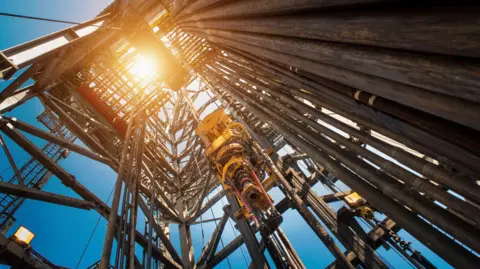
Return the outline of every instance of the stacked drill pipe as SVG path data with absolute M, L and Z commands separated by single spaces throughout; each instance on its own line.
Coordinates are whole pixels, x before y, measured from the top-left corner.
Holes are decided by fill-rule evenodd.
M 419 194 L 415 194 L 401 184 L 396 177 L 382 170 L 376 170 L 362 161 L 359 162 L 355 155 L 350 152 L 341 153 L 343 145 L 335 147 L 337 142 L 328 145 L 329 141 L 321 136 L 311 134 L 296 120 L 287 120 L 287 113 L 280 111 L 277 106 L 272 106 L 262 101 L 268 96 L 258 97 L 248 96 L 247 91 L 229 81 L 222 81 L 226 76 L 217 75 L 210 71 L 205 75 L 205 79 L 210 80 L 243 104 L 247 108 L 279 131 L 293 144 L 308 154 L 312 158 L 323 165 L 344 181 L 349 186 L 358 191 L 377 208 L 399 223 L 404 228 L 451 263 L 469 267 L 478 259 L 465 249 L 415 215 L 418 214 L 427 219 L 433 218 L 446 230 L 453 233 L 452 229 L 457 229 L 458 235 L 471 244 L 476 245 L 475 240 L 471 240 L 470 236 L 476 237 L 477 230 L 469 223 L 433 204 Z M 407 204 L 412 211 L 406 209 L 400 203 Z M 372 183 L 379 189 L 373 188 Z M 249 89 L 253 93 L 253 88 Z M 425 180 L 427 184 L 432 184 Z M 398 202 L 390 198 L 395 198 Z
M 471 137 L 478 129 L 479 96 L 478 86 L 478 52 L 475 48 L 479 44 L 477 7 L 417 7 L 412 4 L 398 3 L 377 5 L 370 2 L 393 2 L 389 1 L 348 1 L 332 9 L 322 10 L 333 4 L 328 1 L 303 1 L 294 5 L 287 1 L 264 1 L 255 9 L 251 9 L 252 1 L 215 1 L 215 5 L 206 5 L 192 14 L 188 6 L 176 18 L 182 29 L 217 44 L 226 45 L 281 64 L 291 66 L 300 73 L 309 73 L 308 77 L 337 91 L 353 90 L 352 95 L 377 109 L 399 118 L 418 128 L 417 132 L 424 131 L 460 146 L 470 152 L 479 153 L 478 141 Z M 479 172 L 475 161 L 465 161 L 464 153 L 444 149 L 438 154 Z M 421 134 L 422 144 L 428 148 L 436 146 L 435 141 L 425 140 Z M 405 137 L 416 137 L 408 129 L 402 132 Z
M 344 48 L 350 49 L 351 45 L 327 44 L 317 41 L 293 39 L 270 35 L 263 35 L 214 29 L 197 28 L 191 32 L 200 33 L 207 39 L 241 49 L 246 44 L 250 46 L 249 52 L 255 52 L 261 49 L 270 53 L 280 50 L 291 59 L 302 60 L 298 55 L 306 55 L 310 58 L 319 59 L 306 69 L 310 72 L 318 70 L 318 62 L 329 60 L 318 58 L 319 53 L 325 57 L 344 57 L 351 61 L 357 60 L 348 66 L 359 71 L 371 72 L 370 76 L 375 75 L 381 77 L 381 72 L 389 73 L 383 76 L 403 77 L 397 81 L 407 84 L 409 79 L 413 81 L 422 80 L 424 84 L 437 82 L 436 76 L 445 79 L 454 75 L 452 84 L 444 81 L 442 87 L 458 88 L 458 100 L 451 96 L 437 95 L 427 92 L 421 98 L 428 97 L 425 102 L 436 100 L 432 104 L 443 109 L 450 108 L 458 101 L 458 106 L 447 113 L 470 113 L 472 119 L 476 122 L 476 115 L 479 110 L 476 103 L 465 103 L 466 100 L 476 100 L 475 88 L 472 84 L 477 79 L 473 71 L 478 70 L 478 66 L 473 59 L 426 54 L 407 54 L 403 51 L 394 51 L 375 57 L 367 53 L 379 53 L 385 51 L 379 48 L 371 49 L 367 47 L 354 47 L 346 52 Z M 338 82 L 315 76 L 313 80 L 303 77 L 298 78 L 296 83 L 310 84 L 315 90 L 319 90 L 318 96 L 340 99 L 335 103 L 331 102 L 337 110 L 346 107 L 361 108 L 361 113 L 366 116 L 377 111 L 362 106 L 350 98 L 341 94 L 342 92 L 372 106 L 386 114 L 380 113 L 375 122 L 390 126 L 390 132 L 401 132 L 406 138 L 397 139 L 407 144 L 412 144 L 409 140 L 423 144 L 416 147 L 422 152 L 442 161 L 446 157 L 478 171 L 478 157 L 475 153 L 479 150 L 478 141 L 474 138 L 479 133 L 469 128 L 464 126 L 418 110 L 427 109 L 420 104 L 412 103 L 408 106 L 397 103 L 399 98 L 404 98 L 408 91 L 398 91 L 401 96 L 395 95 L 389 99 L 370 94 L 366 91 L 361 91 Z M 369 87 L 369 91 L 374 91 L 378 88 L 384 90 L 388 87 L 381 83 L 375 82 L 374 87 Z M 382 60 L 382 65 L 374 68 L 371 59 L 377 59 L 379 56 Z M 327 64 L 343 64 L 346 60 L 338 59 L 330 60 Z M 368 55 L 361 59 L 350 59 L 357 55 Z M 432 91 L 440 85 L 436 84 L 430 87 L 424 86 Z M 458 26 L 448 24 L 444 27 L 454 28 Z M 307 73 L 295 67 L 296 72 Z M 296 57 L 290 57 L 288 53 L 294 53 Z M 286 64 L 291 65 L 293 61 L 287 60 Z M 454 16 L 439 12 L 443 16 Z M 281 74 L 281 79 L 285 80 L 285 74 Z M 195 24 L 204 26 L 203 21 Z M 469 117 L 465 115 L 459 116 L 464 119 Z M 450 137 L 450 141 L 445 141 L 445 137 Z M 411 72 L 412 67 L 419 68 Z M 436 135 L 440 135 L 444 139 L 439 139 Z M 275 56 L 282 56 L 277 51 Z M 184 29 L 192 29 L 188 25 Z M 407 61 L 404 65 L 400 65 L 403 61 Z M 263 57 L 267 54 L 258 53 Z M 400 122 L 397 117 L 405 120 Z M 410 82 L 416 86 L 422 85 Z M 469 21 L 463 23 L 468 26 Z M 421 93 L 416 90 L 415 95 Z M 324 69 L 321 74 L 325 76 Z M 434 146 L 434 149 L 427 148 Z
M 334 139 L 338 142 L 343 142 L 342 144 L 348 146 L 348 148 L 361 156 L 366 156 L 372 159 L 370 160 L 382 166 L 384 170 L 399 178 L 403 178 L 413 186 L 415 185 L 422 186 L 421 179 L 411 174 L 392 163 L 385 160 L 355 143 L 330 130 L 319 123 L 304 116 L 299 112 L 286 106 L 283 106 L 276 100 L 268 96 L 263 96 L 263 100 L 271 105 L 275 108 L 284 110 L 287 114 L 302 119 L 303 117 L 303 122 L 306 122 L 327 134 L 326 136 Z M 478 186 L 468 181 L 463 181 L 458 179 L 452 178 L 441 170 L 428 163 L 416 167 L 425 167 L 426 165 L 431 168 L 432 179 L 442 183 L 448 186 L 460 185 L 453 188 L 460 193 L 472 199 L 477 199 L 475 196 L 476 190 L 478 190 Z M 323 113 L 319 112 L 305 104 L 294 99 L 290 99 L 289 105 L 299 108 L 304 108 L 304 112 L 323 117 Z M 274 96 L 274 92 L 262 87 L 258 84 L 255 86 Z M 467 216 L 474 212 L 475 207 L 471 207 L 471 211 L 465 211 L 463 214 Z M 276 95 L 281 100 L 288 100 L 286 95 Z M 432 193 L 438 193 L 442 189 L 436 188 L 432 188 Z M 456 207 L 458 210 L 462 210 L 462 204 Z M 233 73 L 227 74 L 232 77 L 237 76 Z M 381 145 L 381 143 L 375 143 L 374 146 Z M 262 96 L 257 95 L 256 98 L 262 98 Z M 411 164 L 418 164 L 414 160 Z M 244 76 L 242 79 L 248 81 Z M 446 203 L 447 199 L 441 201 Z M 441 195 L 434 196 L 440 198 Z M 414 182 L 419 181 L 418 184 Z M 389 145 L 384 143 L 385 146 Z
M 446 160 L 444 156 L 447 156 L 461 163 L 470 163 L 473 167 L 477 157 L 464 149 L 450 142 L 439 138 L 431 134 L 397 119 L 399 114 L 392 113 L 393 117 L 381 110 L 377 110 L 362 105 L 348 97 L 337 92 L 335 88 L 331 88 L 317 82 L 295 74 L 290 71 L 268 62 L 256 59 L 252 61 L 250 57 L 249 60 L 255 67 L 273 74 L 280 80 L 285 81 L 300 88 L 304 91 L 308 90 L 321 98 L 315 99 L 316 104 L 343 115 L 348 115 L 349 118 L 366 127 L 375 129 L 395 140 L 400 141 L 411 148 L 415 148 L 423 153 L 434 157 L 441 162 Z M 466 171 L 464 167 L 460 165 L 448 161 L 448 166 L 454 166 L 460 170 Z M 402 109 L 403 114 L 411 115 L 413 109 Z M 307 92 L 297 91 L 297 94 L 304 97 L 309 96 Z M 426 147 L 433 144 L 437 146 L 434 151 Z M 464 136 L 464 132 L 457 132 L 457 135 Z M 444 125 L 440 125 L 447 130 L 453 126 L 444 127 Z M 363 92 L 357 92 L 360 97 Z M 475 137 L 474 133 L 469 137 Z M 338 85 L 344 87 L 343 85 L 336 83 Z M 373 99 L 369 97 L 369 102 Z M 374 101 L 379 98 L 373 98 Z M 468 147 L 471 149 L 476 147 Z
M 310 124 L 318 127 L 322 129 L 325 135 L 338 141 L 342 141 L 344 145 L 348 144 L 357 154 L 362 155 L 367 154 L 375 162 L 381 164 L 383 169 L 401 178 L 406 178 L 409 184 L 423 188 L 427 188 L 431 187 L 432 193 L 442 193 L 433 197 L 443 203 L 448 203 L 447 200 L 452 199 L 451 195 L 445 198 L 446 193 L 439 188 L 435 188 L 434 185 L 422 185 L 422 179 L 394 164 L 383 159 L 350 140 L 316 122 L 310 118 L 304 116 L 299 112 L 288 107 L 283 107 L 289 115 L 294 115 L 297 117 L 302 118 Z M 395 148 L 389 144 L 374 138 L 344 123 L 337 121 L 312 107 L 296 99 L 288 94 L 288 89 L 284 88 L 285 91 L 276 92 L 260 84 L 256 84 L 259 89 L 265 91 L 272 96 L 301 111 L 301 112 L 310 114 L 313 118 L 327 123 L 347 133 L 353 134 L 353 136 L 385 153 L 394 152 Z M 472 199 L 477 199 L 475 190 L 478 190 L 478 186 L 472 182 L 459 179 L 451 176 L 434 165 L 407 153 L 401 151 L 394 156 L 399 161 L 409 166 L 419 172 L 426 170 L 431 171 L 426 176 L 437 182 L 452 186 L 454 190 L 466 195 Z M 245 73 L 241 72 L 245 81 L 250 82 L 262 82 L 253 76 L 260 77 L 258 73 L 254 75 Z M 261 77 L 261 79 L 269 82 L 279 88 L 283 86 L 265 77 Z M 464 211 L 464 215 L 468 216 L 475 212 L 474 207 L 469 205 L 470 211 Z M 266 97 L 274 107 L 281 105 L 275 100 L 271 100 L 273 98 Z M 455 207 L 458 210 L 466 210 L 463 203 Z M 419 189 L 420 192 L 430 192 L 426 189 Z M 240 66 L 236 65 L 238 69 L 248 70 Z M 476 223 L 480 223 L 480 219 L 476 219 Z M 233 72 L 230 76 L 234 77 L 236 76 Z M 453 199 L 454 203 L 459 199 Z M 230 65 L 232 68 L 236 64 Z
M 194 56 L 208 50 L 210 54 L 207 60 L 195 68 L 218 98 L 237 108 L 236 112 L 248 111 L 281 134 L 294 146 L 300 149 L 365 197 L 375 206 L 452 264 L 467 267 L 477 262 L 477 257 L 434 228 L 431 223 L 478 252 L 479 212 L 478 185 L 474 179 L 479 171 L 478 113 L 479 105 L 477 52 L 473 49 L 480 41 L 468 34 L 478 33 L 476 8 L 420 8 L 412 5 L 401 9 L 389 10 L 390 4 L 374 5 L 374 1 L 363 1 L 362 6 L 355 9 L 356 0 L 333 4 L 327 1 L 302 1 L 294 6 L 288 1 L 197 1 L 174 13 L 177 25 L 167 34 L 176 51 L 191 64 Z M 408 31 L 400 29 L 407 15 L 413 19 Z M 330 117 L 327 110 L 343 117 Z M 335 4 L 335 9 L 321 10 Z M 388 35 L 388 31 L 395 31 L 396 35 Z M 433 37 L 437 42 L 426 42 Z M 302 12 L 309 8 L 308 14 Z
M 460 233 L 459 235 L 465 239 L 460 241 L 469 240 L 468 236 L 474 236 L 475 232 L 473 229 L 464 223 L 461 222 L 461 221 L 454 224 L 449 223 L 450 218 L 456 219 L 453 215 L 449 215 L 444 212 L 440 212 L 442 211 L 440 207 L 437 207 L 433 205 L 428 205 L 428 201 L 424 201 L 421 203 L 426 203 L 427 211 L 428 209 L 431 213 L 433 211 L 434 216 L 430 215 L 429 215 L 430 217 L 437 218 L 439 213 L 441 217 L 443 214 L 443 218 L 439 219 L 437 219 L 437 223 L 441 223 L 442 226 L 448 229 L 453 227 L 449 227 L 451 225 L 455 226 L 460 224 L 461 225 L 459 230 L 456 231 Z M 277 117 L 278 119 L 279 112 L 278 101 L 273 102 L 269 103 L 274 106 L 273 110 L 268 111 L 272 117 Z M 310 135 L 309 136 L 303 131 L 302 133 L 301 125 L 298 124 L 292 125 L 295 126 L 295 131 L 299 132 L 302 136 L 307 137 L 308 137 L 317 143 L 316 145 L 319 145 L 315 138 Z M 408 203 L 415 208 L 416 206 L 417 201 L 414 200 L 409 197 L 408 193 L 404 193 L 403 196 L 403 201 Z M 452 196 L 447 198 L 454 202 L 452 203 L 457 203 L 457 208 L 461 208 L 463 204 L 459 204 L 462 202 L 460 199 L 455 200 L 454 196 Z M 396 188 L 393 186 L 386 186 L 383 190 L 391 192 L 387 193 L 390 195 L 395 195 L 391 191 Z M 440 189 L 436 189 L 434 193 L 432 190 L 433 195 L 448 195 L 446 192 L 442 194 L 440 193 Z M 217 76 L 217 78 L 235 77 L 232 73 L 229 73 L 227 77 L 225 73 L 224 72 L 223 76 Z M 250 97 L 250 102 L 254 103 L 255 105 L 256 100 L 261 100 L 259 95 L 255 97 L 257 98 L 254 98 Z M 221 81 L 217 80 L 215 82 L 223 86 L 227 88 L 228 82 L 223 82 L 223 85 Z M 260 104 L 256 103 L 258 107 L 262 107 L 264 110 L 263 114 L 264 113 L 266 112 L 265 108 L 267 107 L 265 103 Z M 404 171 L 404 173 L 400 174 L 395 174 L 394 178 L 402 176 L 406 177 L 405 176 L 405 172 L 409 172 L 408 171 Z M 279 124 L 285 124 L 285 122 L 287 126 L 291 126 L 294 121 L 290 122 L 286 122 L 284 121 Z M 365 178 L 366 177 L 375 177 L 375 175 L 370 173 L 371 174 L 363 174 Z M 465 231 L 470 231 L 471 235 L 462 235 Z M 405 180 L 405 182 L 411 183 L 412 177 L 408 178 L 411 181 L 407 181 L 404 179 L 406 178 L 400 178 L 404 180 Z M 379 179 L 381 180 L 377 180 L 377 184 L 382 184 L 383 179 Z M 323 144 L 319 144 L 325 148 L 332 149 L 327 147 L 329 146 L 324 144 Z M 426 209 L 419 209 L 424 211 L 421 211 L 426 214 L 427 214 L 431 214 L 424 210 Z M 400 172 L 399 167 L 396 167 L 396 173 Z M 262 96 L 263 100 L 264 100 L 269 97 L 267 96 Z M 475 211 L 472 212 L 475 212 L 476 208 L 472 207 L 469 208 Z M 355 167 L 354 169 L 362 169 L 362 167 Z M 242 97 L 244 101 L 247 97 L 246 96 L 242 96 Z M 465 214 L 464 218 L 472 215 Z M 357 166 L 355 165 L 357 164 L 353 163 L 349 166 Z M 383 166 L 387 168 L 388 166 L 389 165 L 383 164 Z M 245 77 L 242 78 L 243 81 L 247 81 Z M 369 155 L 372 159 L 373 154 L 369 154 Z M 259 90 L 260 88 L 258 84 L 256 86 Z M 399 199 L 398 195 L 393 197 Z M 298 112 L 295 116 L 299 117 L 299 116 Z M 378 155 L 376 159 L 377 161 L 379 160 Z M 238 89 L 238 84 L 237 87 L 236 91 L 240 90 Z M 267 90 L 264 88 L 260 89 L 262 90 Z M 300 104 L 296 104 L 296 108 Z M 292 113 L 292 110 L 288 111 L 288 112 Z M 415 197 L 416 199 L 420 199 L 419 197 Z M 285 110 L 286 107 L 281 107 Z M 390 169 L 387 171 L 391 173 Z M 474 242 L 469 242 L 474 244 L 476 243 Z M 468 204 L 463 202 L 464 205 Z M 232 86 L 231 82 L 229 86 Z M 252 91 L 252 88 L 250 88 L 250 91 Z M 332 135 L 332 132 L 330 132 L 330 135 Z M 361 171 L 357 170 L 357 173 Z M 338 139 L 338 134 L 337 137 L 334 137 Z M 316 125 L 320 125 L 318 124 L 313 124 Z M 417 185 L 421 185 L 419 184 L 417 183 Z M 385 180 L 386 181 L 388 182 L 388 180 Z M 433 183 L 432 186 L 434 186 Z M 325 127 L 324 130 L 326 129 Z

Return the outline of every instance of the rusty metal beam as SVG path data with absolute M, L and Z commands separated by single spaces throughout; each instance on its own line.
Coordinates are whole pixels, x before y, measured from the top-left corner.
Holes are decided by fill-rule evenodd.
M 139 199 L 139 205 L 142 210 L 147 218 L 150 225 L 152 225 L 156 233 L 160 238 L 163 244 L 173 259 L 175 261 L 180 264 L 182 263 L 182 259 L 181 258 L 173 246 L 171 242 L 167 237 L 160 226 L 156 222 L 150 215 L 148 206 L 147 206 L 143 200 L 144 199 Z
M 208 263 L 212 258 L 216 252 L 219 243 L 224 229 L 227 222 L 230 217 L 231 213 L 231 211 L 230 207 L 224 207 L 224 214 L 220 220 L 212 234 L 212 235 L 202 253 L 198 259 L 197 263 L 197 267 L 201 267 L 204 263 Z
M 26 187 L 21 186 L 5 182 L 0 182 L 0 193 L 10 194 L 30 199 L 61 205 L 77 208 L 89 210 L 97 207 L 94 202 L 86 201 L 66 196 L 60 195 L 53 193 L 39 190 L 34 188 Z
M 20 121 L 16 118 L 9 118 L 0 116 L 0 122 L 5 119 L 15 127 L 20 130 L 24 131 L 45 140 L 56 144 L 80 154 L 87 157 L 98 161 L 113 167 L 117 165 L 115 160 L 110 159 L 99 154 L 69 142 L 63 139 L 35 127 L 27 123 Z

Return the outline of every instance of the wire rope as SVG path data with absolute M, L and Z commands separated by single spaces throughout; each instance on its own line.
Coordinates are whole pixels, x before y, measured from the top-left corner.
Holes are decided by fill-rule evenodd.
M 244 252 L 244 247 L 245 247 L 243 243 L 240 247 L 240 250 L 244 259 L 245 263 L 247 266 L 248 268 L 248 261 Z M 233 225 L 231 219 L 228 220 L 228 221 L 233 232 L 235 237 L 237 237 L 238 236 L 236 232 L 236 230 Z M 223 206 L 225 206 L 225 204 L 223 200 L 224 199 L 219 200 L 221 201 Z
M 202 238 L 202 242 L 205 247 L 205 238 L 204 231 L 203 220 L 202 215 L 200 215 L 200 219 L 201 223 L 199 224 L 201 224 Z
M 200 174 L 198 161 L 196 156 L 194 155 L 193 157 L 197 167 L 197 172 L 200 177 L 201 177 L 201 174 Z M 213 211 L 212 207 L 210 207 L 210 211 L 212 215 L 213 219 L 216 219 L 216 217 Z M 227 260 L 228 265 L 230 269 L 232 268 L 230 262 L 228 255 L 226 258 Z M 226 247 L 225 246 L 220 234 L 220 241 L 222 245 L 222 248 Z M 208 194 L 206 195 L 207 201 L 210 201 L 209 195 Z M 215 225 L 218 226 L 218 224 L 216 220 L 214 220 Z M 208 180 L 207 183 L 208 185 Z
M 92 232 L 83 251 L 75 268 L 78 269 L 85 254 L 87 250 L 95 232 L 102 217 L 100 214 L 99 216 Z M 113 187 L 106 202 L 108 204 L 111 198 L 115 188 L 115 186 L 113 186 Z
M 230 269 L 232 268 L 230 262 L 228 255 L 226 258 L 227 260 L 228 265 Z M 212 207 L 210 207 L 210 210 L 212 214 L 213 219 L 217 218 L 216 217 L 213 211 Z M 220 234 L 220 241 L 222 245 L 222 248 L 226 247 L 225 246 Z M 218 225 L 216 219 L 214 222 L 217 227 Z M 208 196 L 207 194 L 207 201 L 211 201 L 210 200 Z M 195 160 L 196 162 L 196 157 Z
M 79 25 L 83 23 L 77 22 L 69 21 L 53 19 L 40 17 L 30 16 L 17 14 L 0 12 L 0 16 L 11 17 L 25 19 L 42 21 L 51 22 L 64 23 L 66 24 Z

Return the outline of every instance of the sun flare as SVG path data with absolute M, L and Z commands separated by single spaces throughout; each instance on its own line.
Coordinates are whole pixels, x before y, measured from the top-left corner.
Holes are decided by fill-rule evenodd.
M 154 59 L 143 56 L 139 56 L 136 60 L 135 64 L 129 69 L 130 73 L 143 79 L 149 79 L 153 78 L 153 76 L 157 74 L 158 71 Z

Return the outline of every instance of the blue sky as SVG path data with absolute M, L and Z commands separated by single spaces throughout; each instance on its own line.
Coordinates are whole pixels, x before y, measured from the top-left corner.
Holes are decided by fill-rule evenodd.
M 75 268 L 99 217 L 95 211 L 86 211 L 46 203 L 27 200 L 16 215 L 17 220 L 13 231 L 21 224 L 37 234 L 32 243 L 36 250 L 56 264 Z M 1 0 L 0 12 L 5 12 L 82 22 L 92 18 L 108 5 L 111 0 Z M 332 261 L 333 257 L 307 225 L 295 211 L 290 210 L 285 213 L 282 227 L 308 268 L 323 268 Z M 116 175 L 110 168 L 74 153 L 59 163 L 79 181 L 105 201 L 111 192 Z M 64 28 L 70 25 L 13 18 L 0 17 L 0 49 L 4 49 Z M 100 217 L 100 222 L 79 268 L 85 268 L 99 259 L 107 222 Z M 44 110 L 39 100 L 33 100 L 9 114 L 44 129 L 42 125 L 36 121 L 36 116 Z M 192 226 L 193 242 L 197 259 L 201 252 L 203 241 L 207 242 L 215 226 L 213 222 Z M 228 261 L 232 268 L 246 268 L 249 260 L 246 248 L 242 247 L 229 258 L 220 264 L 217 268 L 229 268 Z M 64 186 L 57 178 L 53 177 L 46 186 L 44 190 L 74 197 L 78 197 L 74 192 Z M 403 231 L 401 235 L 412 241 L 414 246 L 433 261 L 440 268 L 449 268 L 449 266 Z M 383 248 L 379 252 L 397 268 L 409 268 L 407 264 L 391 250 L 387 252 Z M 4 136 L 17 162 L 23 163 L 28 155 Z M 231 223 L 228 223 L 222 238 L 225 245 L 238 235 Z M 224 200 L 213 207 L 212 211 L 206 212 L 202 218 L 220 217 Z M 174 247 L 179 248 L 177 226 L 172 225 L 171 234 Z M 9 166 L 3 153 L 0 153 L 0 172 Z M 274 189 L 271 194 L 277 202 L 284 197 L 278 189 Z M 314 188 L 320 195 L 329 192 L 319 185 Z M 0 81 L 0 92 L 11 82 Z M 45 142 L 34 138 L 36 145 L 42 146 Z M 8 171 L 1 175 L 8 178 L 12 171 Z M 337 210 L 340 206 L 340 202 L 332 205 Z M 340 184 L 340 188 L 347 188 Z

